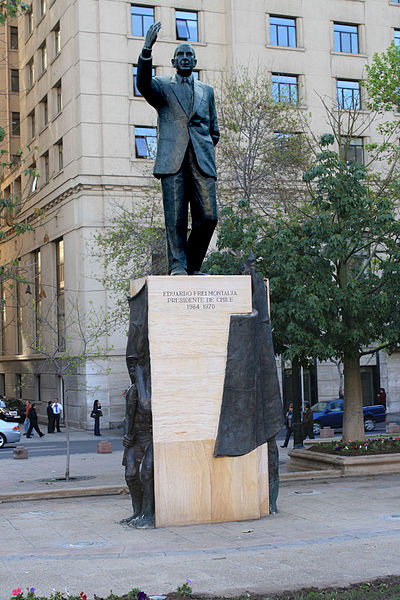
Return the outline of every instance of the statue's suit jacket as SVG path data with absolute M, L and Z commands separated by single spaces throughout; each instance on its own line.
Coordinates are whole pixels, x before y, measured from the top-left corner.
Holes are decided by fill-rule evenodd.
M 153 173 L 157 177 L 174 174 L 179 171 L 189 143 L 191 140 L 199 167 L 206 175 L 216 178 L 215 156 L 214 147 L 218 141 L 219 135 L 213 88 L 201 81 L 194 80 L 194 93 L 192 109 L 190 113 L 186 112 L 184 92 L 182 85 L 175 76 L 161 77 L 152 77 L 152 59 L 140 56 L 138 61 L 137 78 L 137 86 L 141 94 L 158 111 L 158 141 L 157 154 Z

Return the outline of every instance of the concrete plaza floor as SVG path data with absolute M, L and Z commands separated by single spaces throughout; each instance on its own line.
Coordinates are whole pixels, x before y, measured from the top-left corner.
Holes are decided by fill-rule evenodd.
M 400 575 L 400 475 L 298 481 L 287 479 L 281 485 L 278 514 L 256 521 L 202 525 L 140 531 L 118 524 L 120 519 L 130 514 L 130 498 L 124 492 L 118 495 L 5 502 L 0 503 L 0 600 L 9 600 L 12 588 L 34 586 L 40 594 L 49 594 L 53 588 L 78 593 L 84 590 L 90 600 L 94 594 L 123 593 L 137 586 L 150 594 L 163 594 L 174 590 L 189 577 L 194 591 L 215 594 L 237 594 L 246 590 L 264 593 L 307 586 L 343 585 L 386 575 Z M 19 461 L 6 458 L 0 460 L 1 490 L 39 491 L 47 486 L 62 488 L 71 484 L 47 481 L 63 475 L 65 458 L 61 456 L 42 456 Z M 73 485 L 123 485 L 122 451 L 115 439 L 113 454 L 88 454 L 72 455 L 71 475 L 93 475 L 94 480 L 77 482 Z

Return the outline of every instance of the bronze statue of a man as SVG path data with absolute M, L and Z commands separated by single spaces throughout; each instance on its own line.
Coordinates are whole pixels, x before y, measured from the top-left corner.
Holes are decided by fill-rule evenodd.
M 201 266 L 217 222 L 215 148 L 219 135 L 213 88 L 203 82 L 194 79 L 192 72 L 197 63 L 194 49 L 190 44 L 182 43 L 176 49 L 172 61 L 177 73 L 171 77 L 152 77 L 152 49 L 161 26 L 159 22 L 152 25 L 147 32 L 144 46 L 138 60 L 137 86 L 141 94 L 158 111 L 158 144 L 154 172 L 154 176 L 161 179 L 167 239 L 169 273 L 173 275 L 201 274 Z M 190 205 L 191 215 L 191 232 L 188 238 L 188 209 Z
M 138 356 L 127 356 L 127 364 L 131 380 L 131 384 L 125 393 L 126 406 L 123 443 L 125 449 L 122 463 L 125 467 L 125 477 L 131 498 L 133 511 L 131 516 L 122 520 L 121 523 L 137 528 L 146 528 L 154 526 L 154 471 L 151 400 L 150 393 L 146 388 L 145 381 L 146 377 L 138 362 Z

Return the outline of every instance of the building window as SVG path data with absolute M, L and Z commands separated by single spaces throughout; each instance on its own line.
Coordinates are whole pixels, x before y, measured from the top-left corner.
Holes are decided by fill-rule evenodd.
M 23 316 L 22 311 L 22 282 L 17 281 L 15 285 L 16 295 L 16 318 L 17 324 L 16 322 L 17 344 L 17 354 L 19 355 L 23 353 L 22 327 L 22 320 Z
M 28 134 L 28 138 L 30 135 L 30 139 L 32 139 L 35 137 L 36 133 L 35 115 L 35 111 L 32 111 L 28 116 L 28 128 L 29 126 Z
M 53 30 L 54 40 L 54 46 L 55 56 L 57 56 L 61 51 L 61 39 L 60 22 L 58 22 L 54 28 Z
M 42 100 L 40 103 L 41 107 L 42 117 L 42 122 L 44 128 L 48 123 L 48 101 L 47 94 Z
M 135 65 L 133 65 L 133 86 L 134 96 L 139 97 L 143 96 L 142 95 L 139 91 L 137 87 L 137 66 Z M 156 71 L 154 67 L 152 69 L 152 74 L 153 78 L 156 74 Z
M 17 93 L 19 92 L 19 71 L 16 69 L 11 69 L 11 91 Z
M 11 134 L 15 136 L 19 136 L 20 134 L 20 113 L 18 112 L 12 112 L 11 130 Z
M 49 153 L 47 152 L 42 155 L 43 171 L 43 183 L 47 183 L 49 180 Z
M 45 43 L 39 48 L 40 56 L 41 72 L 43 73 L 45 70 L 46 72 L 48 62 L 47 57 L 47 47 Z
M 36 162 L 33 162 L 28 168 L 29 173 L 28 178 L 29 176 L 28 182 L 30 186 L 30 188 L 29 193 L 33 193 L 35 192 L 37 188 L 38 176 L 35 174 L 36 170 Z
M 298 77 L 294 75 L 272 74 L 272 93 L 274 102 L 286 102 L 292 104 L 298 104 Z
M 292 47 L 296 47 L 296 22 L 294 18 L 281 17 L 277 16 L 270 16 L 269 20 L 270 22 L 270 44 L 275 46 Z
M 1 294 L 0 314 L 1 328 L 1 354 L 4 355 L 6 354 L 6 334 L 5 336 L 7 322 L 6 303 L 6 293 L 4 285 L 2 282 L 0 282 Z
M 62 170 L 64 165 L 63 162 L 63 140 L 61 139 L 55 144 L 56 148 L 56 158 L 58 166 L 58 170 L 60 171 Z
M 34 65 L 33 56 L 30 61 L 27 64 L 27 69 L 28 79 L 27 86 L 29 90 L 34 84 L 35 78 L 34 69 Z
M 36 346 L 40 345 L 40 320 L 42 303 L 42 299 L 43 295 L 41 287 L 41 254 L 40 250 L 34 251 L 34 283 L 35 295 L 34 299 L 35 305 L 35 334 Z
M 47 0 L 40 0 L 40 15 L 43 16 L 46 14 L 47 8 Z
M 154 159 L 156 155 L 157 141 L 157 132 L 155 127 L 135 127 L 135 139 L 136 157 L 139 158 L 150 159 Z
M 394 42 L 396 46 L 400 47 L 400 29 L 395 29 L 394 32 Z
M 33 30 L 33 15 L 32 4 L 26 14 L 26 23 L 27 37 L 28 37 L 32 34 Z
M 334 23 L 334 48 L 336 52 L 359 54 L 358 33 L 358 27 L 355 25 L 351 25 L 336 23 Z
M 10 26 L 10 37 L 9 41 L 11 50 L 18 50 L 18 27 L 14 26 Z
M 59 80 L 54 87 L 55 99 L 56 116 L 58 114 L 62 111 L 62 87 L 61 80 Z
M 142 37 L 144 37 L 148 29 L 154 22 L 154 8 L 152 7 L 142 6 L 134 4 L 131 4 L 131 19 L 132 35 Z
M 63 240 L 59 240 L 56 244 L 57 286 L 57 321 L 58 343 L 59 349 L 65 349 L 65 302 L 64 289 L 65 291 L 64 282 L 64 244 Z
M 2 373 L 0 375 L 0 396 L 4 397 L 5 395 L 5 375 L 6 374 Z
M 22 400 L 22 390 L 23 386 L 22 375 L 20 374 L 16 374 L 16 378 L 15 395 L 18 399 Z
M 342 110 L 359 110 L 361 107 L 360 86 L 358 81 L 346 80 L 341 80 L 337 79 L 337 98 L 338 108 Z
M 184 40 L 194 42 L 198 42 L 198 17 L 197 12 L 193 12 L 187 11 L 176 10 L 176 36 L 178 40 Z
M 347 164 L 351 164 L 355 162 L 362 164 L 364 164 L 364 157 L 363 138 L 358 137 L 354 137 L 350 139 L 344 137 L 341 140 L 341 154 L 343 158 Z

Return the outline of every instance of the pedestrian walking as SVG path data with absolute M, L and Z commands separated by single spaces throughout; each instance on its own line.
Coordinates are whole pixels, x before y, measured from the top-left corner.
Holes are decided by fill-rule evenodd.
M 53 402 L 52 408 L 54 416 L 54 428 L 57 432 L 61 432 L 60 425 L 60 420 L 61 414 L 63 409 L 61 403 L 60 403 L 58 398 L 55 398 Z
M 281 448 L 287 447 L 289 442 L 290 437 L 293 432 L 293 404 L 291 403 L 290 402 L 288 411 L 286 412 L 285 419 L 285 425 L 287 430 L 286 435 L 286 437 L 283 445 L 281 445 Z
M 26 436 L 28 432 L 30 424 L 30 421 L 28 416 L 30 408 L 32 407 L 31 403 L 27 400 L 26 402 L 25 400 L 26 409 L 26 413 L 24 423 L 24 427 L 25 433 L 22 435 Z M 34 434 L 32 432 L 32 438 Z
M 48 433 L 54 433 L 55 420 L 54 416 L 53 407 L 53 403 L 52 401 L 48 401 L 47 411 L 48 425 Z
M 28 431 L 26 436 L 27 438 L 31 438 L 31 433 L 33 428 L 38 433 L 40 437 L 43 437 L 45 434 L 42 433 L 39 428 L 38 423 L 36 409 L 36 404 L 32 403 L 31 407 L 30 407 L 28 415 L 30 423 Z
M 378 404 L 380 404 L 384 406 L 386 412 L 386 404 L 387 396 L 384 388 L 381 387 L 377 396 Z
M 310 403 L 306 402 L 304 405 L 305 409 L 303 413 L 303 417 L 302 421 L 303 425 L 303 440 L 305 440 L 307 436 L 311 439 L 315 439 L 314 436 L 313 426 L 314 422 L 313 417 L 313 412 L 310 407 Z
M 94 418 L 94 435 L 97 436 L 101 436 L 100 431 L 100 419 L 103 415 L 100 402 L 97 400 L 95 400 L 93 406 L 92 412 L 91 413 L 91 417 Z

